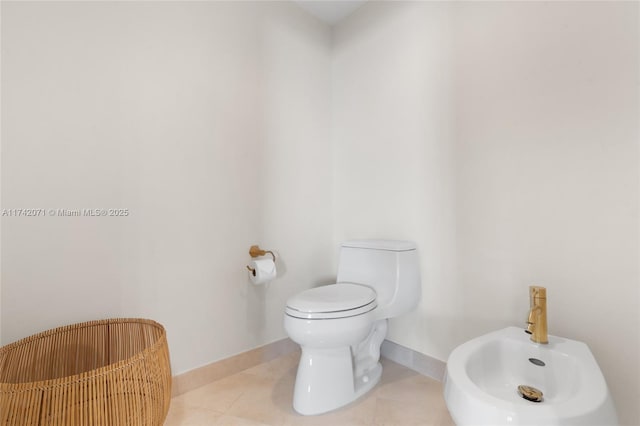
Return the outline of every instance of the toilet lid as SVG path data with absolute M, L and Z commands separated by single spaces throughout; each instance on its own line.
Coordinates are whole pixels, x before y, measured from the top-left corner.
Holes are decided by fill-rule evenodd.
M 313 319 L 318 319 L 341 318 L 357 315 L 368 312 L 376 307 L 376 294 L 374 290 L 369 287 L 363 285 L 348 283 L 340 283 L 330 285 L 322 286 L 310 289 L 297 294 L 288 299 L 286 306 L 286 314 L 298 318 Z

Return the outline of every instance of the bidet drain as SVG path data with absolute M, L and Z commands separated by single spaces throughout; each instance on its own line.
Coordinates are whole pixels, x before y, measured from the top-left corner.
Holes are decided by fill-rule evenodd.
M 543 361 L 536 358 L 529 358 L 528 360 L 533 364 L 539 366 L 544 366 L 546 365 Z
M 519 385 L 517 389 L 521 397 L 527 400 L 534 402 L 541 402 L 543 399 L 543 393 L 539 390 L 534 387 L 525 385 Z

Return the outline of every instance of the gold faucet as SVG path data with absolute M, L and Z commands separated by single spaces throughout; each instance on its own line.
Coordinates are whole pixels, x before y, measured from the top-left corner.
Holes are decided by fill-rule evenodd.
M 544 344 L 548 344 L 547 323 L 546 288 L 538 286 L 529 286 L 530 304 L 530 310 L 527 323 L 526 333 L 531 334 L 530 340 L 536 343 Z

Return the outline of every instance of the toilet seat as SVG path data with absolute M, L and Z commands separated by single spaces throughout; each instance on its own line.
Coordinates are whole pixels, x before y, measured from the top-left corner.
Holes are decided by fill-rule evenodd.
M 376 292 L 369 287 L 363 285 L 351 283 L 338 283 L 310 289 L 297 294 L 289 298 L 286 305 L 286 315 L 297 318 L 306 319 L 333 319 L 350 317 L 366 313 L 376 308 Z

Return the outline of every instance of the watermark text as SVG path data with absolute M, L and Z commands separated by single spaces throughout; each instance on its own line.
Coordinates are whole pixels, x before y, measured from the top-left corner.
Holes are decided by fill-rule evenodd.
M 5 208 L 0 210 L 0 216 L 3 217 L 125 217 L 130 216 L 131 212 L 128 208 L 42 208 Z

